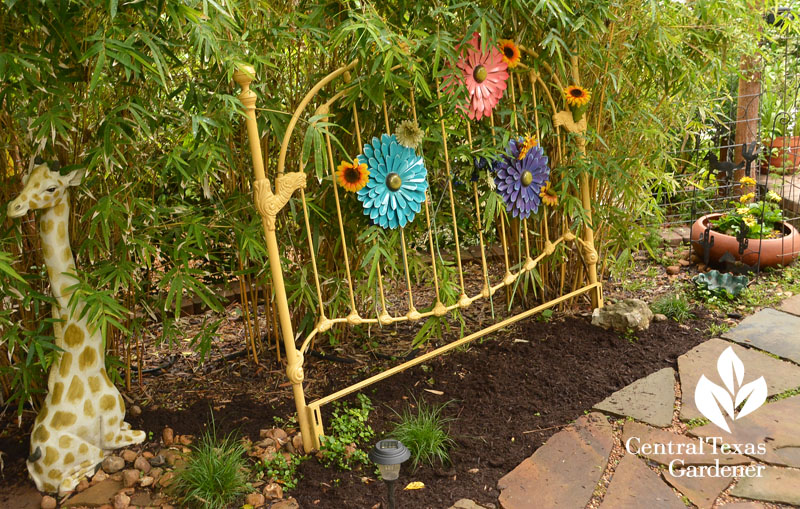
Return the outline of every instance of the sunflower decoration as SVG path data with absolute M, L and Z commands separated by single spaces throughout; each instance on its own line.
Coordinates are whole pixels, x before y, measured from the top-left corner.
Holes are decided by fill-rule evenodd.
M 591 98 L 591 92 L 583 87 L 571 85 L 564 89 L 564 93 L 565 99 L 569 107 L 573 114 L 573 119 L 575 122 L 579 122 L 584 113 Z
M 519 149 L 518 159 L 521 160 L 525 158 L 530 149 L 537 145 L 537 142 L 535 138 L 531 136 L 529 136 L 524 139 L 523 145 Z
M 424 134 L 422 130 L 416 122 L 411 120 L 404 120 L 398 127 L 395 134 L 399 143 L 404 146 L 415 150 L 423 140 Z
M 506 209 L 515 218 L 524 219 L 537 212 L 542 199 L 540 192 L 548 180 L 551 171 L 547 165 L 548 159 L 539 145 L 531 145 L 523 158 L 518 157 L 527 140 L 521 137 L 517 139 L 511 139 L 505 154 L 497 161 L 495 179 L 496 187 L 506 205 Z
M 469 118 L 475 120 L 491 115 L 493 109 L 498 103 L 507 87 L 508 71 L 508 66 L 503 59 L 503 54 L 495 47 L 489 47 L 486 52 L 481 50 L 480 36 L 476 31 L 456 65 L 459 70 L 444 79 L 444 90 L 452 95 L 460 82 L 466 86 L 470 100 L 468 108 L 460 107 L 466 110 Z
M 499 47 L 503 60 L 507 65 L 510 70 L 517 67 L 520 62 L 520 51 L 517 45 L 512 40 L 506 39 L 500 39 L 498 42 Z
M 367 184 L 370 173 L 367 164 L 360 163 L 356 160 L 352 162 L 343 161 L 338 165 L 336 174 L 339 185 L 349 192 L 358 192 Z
M 420 212 L 428 188 L 427 173 L 423 160 L 413 149 L 400 144 L 396 135 L 384 135 L 380 139 L 376 137 L 364 147 L 363 153 L 358 156 L 358 162 L 367 166 L 370 172 L 368 182 L 357 194 L 357 198 L 362 202 L 364 214 L 370 218 L 371 222 L 384 228 L 392 228 L 403 227 L 414 219 L 416 213 Z
M 547 206 L 552 207 L 556 207 L 558 204 L 558 196 L 552 188 L 551 182 L 547 181 L 540 191 L 539 194 L 543 203 Z

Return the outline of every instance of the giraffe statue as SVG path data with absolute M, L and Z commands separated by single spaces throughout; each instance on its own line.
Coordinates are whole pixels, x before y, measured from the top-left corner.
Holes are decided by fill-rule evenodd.
M 23 180 L 24 187 L 19 196 L 8 205 L 8 217 L 17 218 L 37 209 L 43 210 L 38 221 L 44 259 L 47 267 L 51 290 L 57 302 L 52 317 L 62 319 L 54 328 L 56 344 L 63 351 L 49 372 L 46 398 L 35 420 L 27 465 L 29 473 L 40 491 L 63 494 L 73 490 L 82 477 L 94 472 L 101 461 L 115 449 L 142 442 L 146 437 L 143 431 L 132 430 L 130 424 L 124 422 L 125 404 L 118 390 L 109 379 L 105 368 L 104 343 L 100 329 L 89 324 L 86 317 L 79 318 L 84 305 L 80 300 L 71 310 L 69 305 L 71 294 L 69 287 L 75 284 L 75 264 L 69 240 L 69 187 L 80 185 L 85 170 L 79 169 L 62 176 L 54 162 L 52 171 L 48 164 L 38 164 Z

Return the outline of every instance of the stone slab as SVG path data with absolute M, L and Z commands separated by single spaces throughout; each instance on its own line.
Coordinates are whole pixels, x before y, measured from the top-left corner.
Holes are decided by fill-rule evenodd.
M 591 498 L 595 488 L 605 469 L 614 443 L 612 428 L 603 414 L 595 412 L 577 418 L 575 423 L 556 434 L 513 470 L 498 481 L 500 492 L 499 503 L 505 509 L 522 509 L 542 507 L 553 507 L 583 509 Z
M 595 409 L 619 416 L 628 416 L 640 421 L 659 427 L 667 427 L 671 425 L 673 415 L 675 399 L 674 385 L 675 379 L 675 371 L 671 368 L 665 368 L 639 380 L 616 392 L 594 407 Z
M 117 492 L 124 488 L 122 481 L 115 480 L 109 478 L 75 495 L 65 502 L 60 506 L 65 508 L 72 507 L 99 507 L 106 504 L 110 504 Z
M 715 454 L 708 444 L 701 444 L 699 439 L 677 434 L 669 431 L 651 427 L 634 421 L 624 423 L 622 442 L 627 451 L 638 454 L 662 465 L 668 465 L 674 460 L 679 460 L 675 465 L 676 467 L 694 465 L 714 465 L 718 460 L 720 465 L 739 465 L 748 464 L 753 461 L 744 455 L 734 454 L 723 454 L 718 449 Z M 650 445 L 651 450 L 645 449 L 644 444 Z
M 730 422 L 731 433 L 726 433 L 715 425 L 711 424 L 689 430 L 690 434 L 700 437 L 719 437 L 725 442 L 731 444 L 743 444 L 764 445 L 765 454 L 746 454 L 767 463 L 797 467 L 800 468 L 796 452 L 784 450 L 782 455 L 778 452 L 780 449 L 800 447 L 800 396 L 794 396 L 772 403 L 767 403 L 750 414 L 734 421 Z
M 686 507 L 682 502 L 666 484 L 636 456 L 631 454 L 625 454 L 617 466 L 602 502 L 600 509 L 640 509 L 644 507 L 651 509 L 685 509 Z
M 732 502 L 719 506 L 720 509 L 764 509 L 766 506 L 763 504 L 755 502 Z
M 747 477 L 740 479 L 736 486 L 729 492 L 733 496 L 768 502 L 800 505 L 800 471 L 775 467 L 767 467 L 761 477 Z
M 701 344 L 678 358 L 678 362 L 682 396 L 682 402 L 680 418 L 685 421 L 703 417 L 695 405 L 694 394 L 697 383 L 702 375 L 717 385 L 723 385 L 717 370 L 717 361 L 720 354 L 730 346 L 745 366 L 743 383 L 751 382 L 761 376 L 765 377 L 769 397 L 800 386 L 800 367 L 788 362 L 776 359 L 756 350 L 745 348 L 734 343 L 715 338 Z
M 667 229 L 663 229 L 660 231 L 660 235 L 664 243 L 672 247 L 676 247 L 684 243 L 688 243 L 690 239 L 690 229 L 687 227 L 680 226 Z
M 684 495 L 699 509 L 711 509 L 715 501 L 719 496 L 731 483 L 733 479 L 722 477 L 698 477 L 674 476 L 670 474 L 669 470 L 666 469 L 661 473 L 665 481 L 677 489 Z
M 459 500 L 453 505 L 448 508 L 450 509 L 490 509 L 486 506 L 478 504 L 472 500 L 464 498 Z M 495 507 L 492 504 L 491 509 Z
M 796 295 L 783 301 L 779 309 L 780 311 L 798 316 L 800 316 L 800 295 Z
M 800 317 L 769 308 L 765 308 L 746 318 L 735 328 L 723 334 L 724 338 L 743 344 L 750 345 L 778 356 L 800 364 Z

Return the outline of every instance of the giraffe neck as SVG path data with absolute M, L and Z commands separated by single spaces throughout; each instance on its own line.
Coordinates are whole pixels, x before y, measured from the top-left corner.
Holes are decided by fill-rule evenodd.
M 76 268 L 69 240 L 69 196 L 67 192 L 56 205 L 44 211 L 40 217 L 40 235 L 44 259 L 47 269 L 52 293 L 59 305 L 61 316 L 69 315 L 69 302 L 72 292 L 67 289 L 76 283 Z

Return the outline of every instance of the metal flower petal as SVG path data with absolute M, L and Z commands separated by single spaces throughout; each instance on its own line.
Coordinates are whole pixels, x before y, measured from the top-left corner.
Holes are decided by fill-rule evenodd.
M 495 183 L 498 191 L 506 204 L 507 211 L 515 218 L 524 219 L 537 212 L 541 202 L 540 191 L 549 178 L 550 170 L 547 165 L 548 159 L 539 145 L 530 146 L 523 137 L 510 140 L 506 153 L 497 161 L 496 168 Z M 520 152 L 524 147 L 530 147 L 520 160 Z
M 458 83 L 466 85 L 470 100 L 468 109 L 461 104 L 460 108 L 465 109 L 469 118 L 475 120 L 479 120 L 484 116 L 489 116 L 501 98 L 507 86 L 508 72 L 508 65 L 504 62 L 502 53 L 495 47 L 489 47 L 486 52 L 482 51 L 479 35 L 476 31 L 456 65 L 458 69 L 454 74 L 445 77 L 443 89 L 448 93 L 453 93 Z
M 358 199 L 362 202 L 364 213 L 376 224 L 384 228 L 392 228 L 403 227 L 414 219 L 416 213 L 420 212 L 428 188 L 427 173 L 422 157 L 418 156 L 414 150 L 399 143 L 396 136 L 383 134 L 380 139 L 374 137 L 371 142 L 365 145 L 362 154 L 358 156 L 359 163 L 367 164 L 370 174 L 369 182 L 357 193 Z

